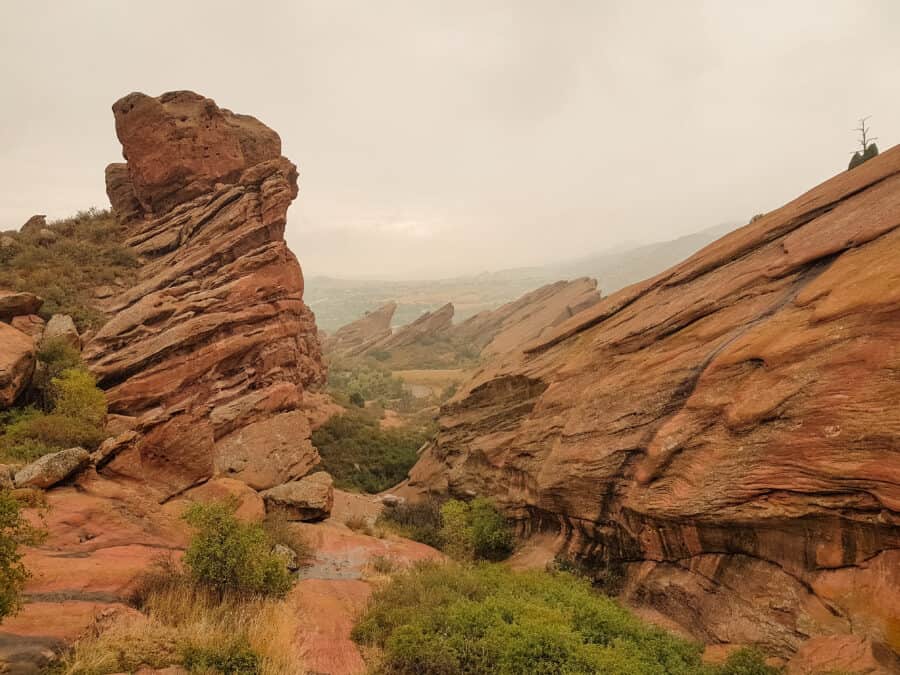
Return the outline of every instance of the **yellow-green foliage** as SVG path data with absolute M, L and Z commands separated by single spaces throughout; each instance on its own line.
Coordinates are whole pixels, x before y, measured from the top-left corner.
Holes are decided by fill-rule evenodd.
M 0 249 L 0 287 L 36 293 L 45 300 L 40 312 L 45 319 L 55 313 L 70 314 L 80 329 L 100 326 L 104 320 L 102 314 L 93 308 L 92 293 L 96 286 L 115 283 L 117 279 L 127 284 L 134 279 L 138 263 L 133 253 L 124 244 L 124 230 L 118 225 L 110 212 L 92 209 L 65 220 L 49 224 L 48 228 L 56 235 L 52 242 L 43 242 L 35 235 L 16 233 L 3 233 L 14 240 L 13 246 Z
M 443 504 L 441 511 L 442 525 L 440 535 L 443 550 L 458 560 L 503 560 L 513 551 L 513 534 L 506 521 L 490 501 L 484 498 L 477 498 L 468 503 L 452 499 Z
M 21 602 L 20 595 L 23 587 L 30 574 L 21 561 L 22 556 L 19 546 L 37 544 L 41 539 L 43 533 L 32 526 L 23 518 L 20 511 L 21 505 L 8 490 L 0 490 L 0 622 L 4 617 L 17 612 Z
M 234 504 L 226 503 L 198 504 L 190 506 L 183 517 L 194 528 L 195 532 L 184 555 L 184 562 L 193 579 L 222 591 L 239 592 L 280 597 L 285 595 L 291 587 L 291 578 L 283 560 L 272 552 L 273 542 L 260 524 L 242 522 L 236 518 Z
M 595 592 L 587 581 L 563 573 L 513 572 L 504 566 L 484 563 L 474 566 L 424 563 L 396 576 L 387 586 L 376 592 L 352 634 L 357 642 L 383 650 L 372 672 L 388 675 L 428 675 L 466 673 L 473 675 L 567 674 L 614 673 L 618 675 L 761 675 L 778 672 L 765 667 L 757 656 L 750 655 L 739 669 L 706 666 L 700 662 L 702 647 L 645 624 L 609 598 Z
M 105 394 L 96 385 L 96 381 L 81 363 L 77 353 L 53 347 L 42 350 L 39 356 L 42 371 L 54 376 L 41 379 L 36 383 L 35 398 L 47 411 L 36 408 L 15 409 L 0 415 L 0 461 L 15 462 L 27 462 L 54 451 L 76 446 L 95 449 L 106 437 L 104 426 L 107 409 Z

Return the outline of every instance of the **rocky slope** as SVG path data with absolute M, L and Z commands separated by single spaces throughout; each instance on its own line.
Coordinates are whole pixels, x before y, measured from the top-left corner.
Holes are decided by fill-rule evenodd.
M 490 362 L 442 411 L 439 435 L 412 471 L 408 490 L 492 497 L 517 522 L 521 535 L 556 536 L 555 547 L 609 579 L 621 573 L 624 597 L 632 604 L 661 612 L 707 643 L 760 643 L 787 656 L 813 635 L 851 634 L 900 653 L 900 253 L 900 148 L 895 148 L 851 172 L 842 173 L 782 207 L 719 240 L 668 271 L 609 296 L 524 348 Z
M 324 339 L 322 344 L 323 350 L 327 353 L 348 356 L 354 356 L 364 353 L 374 344 L 389 337 L 392 333 L 391 322 L 397 307 L 397 302 L 390 302 L 372 311 L 367 313 L 362 317 L 342 327 Z
M 287 208 L 297 194 L 297 168 L 280 154 L 279 135 L 255 119 L 219 108 L 213 101 L 191 92 L 171 92 L 155 98 L 134 92 L 113 105 L 117 132 L 127 162 L 107 167 L 107 189 L 116 214 L 129 226 L 128 244 L 144 261 L 136 285 L 106 301 L 111 318 L 85 348 L 85 358 L 107 392 L 111 412 L 131 417 L 138 433 L 103 470 L 158 482 L 172 494 L 217 474 L 237 478 L 257 489 L 268 488 L 307 472 L 319 457 L 309 442 L 309 427 L 300 409 L 304 388 L 324 378 L 313 315 L 303 302 L 303 278 L 298 262 L 283 240 Z

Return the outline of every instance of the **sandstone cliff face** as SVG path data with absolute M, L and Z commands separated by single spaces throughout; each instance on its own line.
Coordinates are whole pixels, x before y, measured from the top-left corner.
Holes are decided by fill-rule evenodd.
M 411 473 L 410 488 L 461 495 L 489 495 L 519 524 L 520 534 L 557 533 L 556 547 L 606 576 L 609 571 L 624 573 L 624 595 L 631 603 L 661 611 L 708 643 L 760 643 L 788 655 L 811 635 L 851 633 L 900 649 L 900 266 L 900 148 L 896 148 L 852 171 L 840 174 L 788 204 L 720 240 L 662 274 L 618 292 L 567 321 L 523 350 L 491 362 L 442 410 L 439 435 Z
M 318 461 L 304 413 L 299 412 L 305 387 L 323 380 L 324 374 L 313 314 L 303 302 L 303 279 L 299 265 L 283 240 L 287 208 L 297 194 L 297 168 L 280 154 L 280 138 L 259 121 L 218 108 L 213 101 L 191 92 L 173 92 L 154 98 L 135 92 L 113 105 L 117 131 L 127 162 L 107 168 L 107 190 L 117 216 L 129 225 L 128 245 L 145 260 L 136 285 L 106 302 L 112 318 L 86 346 L 84 356 L 108 394 L 111 413 L 138 417 L 139 438 L 103 469 L 159 482 L 173 493 L 216 474 L 238 478 L 261 490 L 305 474 Z
M 323 341 L 323 350 L 327 353 L 348 356 L 354 356 L 364 353 L 373 345 L 389 337 L 392 333 L 391 322 L 397 307 L 397 303 L 389 302 L 375 310 L 367 313 L 359 319 L 340 328 Z

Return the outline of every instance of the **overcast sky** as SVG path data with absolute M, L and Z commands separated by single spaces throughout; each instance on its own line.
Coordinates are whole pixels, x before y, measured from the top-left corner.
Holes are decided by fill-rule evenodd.
M 0 230 L 19 227 L 33 212 L 59 218 L 91 205 L 106 206 L 103 166 L 120 158 L 110 105 L 135 89 L 153 95 L 189 88 L 213 98 L 223 107 L 256 116 L 281 134 L 284 154 L 300 166 L 301 193 L 289 212 L 288 240 L 307 274 L 383 278 L 446 276 L 553 261 L 621 245 L 664 240 L 773 208 L 847 166 L 857 118 L 868 114 L 882 150 L 900 141 L 900 1 L 710 1 L 420 0 L 172 2 L 1 0 L 0 5 Z

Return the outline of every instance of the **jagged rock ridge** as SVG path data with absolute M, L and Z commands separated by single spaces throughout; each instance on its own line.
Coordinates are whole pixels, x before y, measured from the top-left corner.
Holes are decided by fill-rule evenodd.
M 438 436 L 411 473 L 409 490 L 492 497 L 518 524 L 521 535 L 554 534 L 557 548 L 606 577 L 619 570 L 624 576 L 624 597 L 633 604 L 660 611 L 708 643 L 759 643 L 786 655 L 794 651 L 810 636 L 851 633 L 900 652 L 900 268 L 900 148 L 894 148 L 853 171 L 842 173 L 781 208 L 728 235 L 668 271 L 609 296 L 524 348 L 489 363 L 443 408 Z
M 85 358 L 107 392 L 111 413 L 136 417 L 140 436 L 103 470 L 162 482 L 172 493 L 217 474 L 232 476 L 262 490 L 305 474 L 319 459 L 309 440 L 309 427 L 300 408 L 304 389 L 325 378 L 314 320 L 303 300 L 303 278 L 298 262 L 283 240 L 287 208 L 297 194 L 297 168 L 281 154 L 279 135 L 257 120 L 219 108 L 213 101 L 191 92 L 171 92 L 156 98 L 133 92 L 112 106 L 126 162 L 107 168 L 107 190 L 116 214 L 129 226 L 128 245 L 145 260 L 136 285 L 106 302 L 112 318 L 85 347 Z

